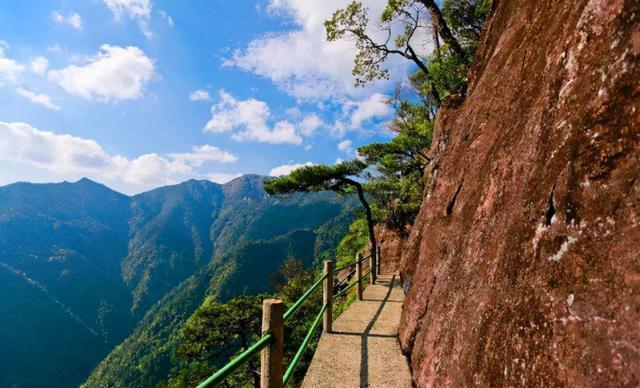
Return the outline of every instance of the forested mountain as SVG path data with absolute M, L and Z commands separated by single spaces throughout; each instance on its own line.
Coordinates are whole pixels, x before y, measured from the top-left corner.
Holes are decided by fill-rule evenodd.
M 224 300 L 239 294 L 269 290 L 268 277 L 290 256 L 311 265 L 314 260 L 330 254 L 352 219 L 353 199 L 337 199 L 333 193 L 297 194 L 279 200 L 266 194 L 262 187 L 262 176 L 246 175 L 224 185 L 194 180 L 128 197 L 87 179 L 73 183 L 47 184 L 18 183 L 0 188 L 0 342 L 0 386 L 72 386 L 82 383 L 101 359 L 114 349 L 87 381 L 88 386 L 121 385 L 147 385 L 165 378 L 170 368 L 176 331 L 208 294 Z

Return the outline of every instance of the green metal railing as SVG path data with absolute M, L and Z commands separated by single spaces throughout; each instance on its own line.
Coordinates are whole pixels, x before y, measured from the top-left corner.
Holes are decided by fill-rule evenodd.
M 343 265 L 334 269 L 333 272 L 335 274 L 343 270 L 344 269 L 354 266 L 359 262 L 361 262 L 370 258 L 370 255 L 360 259 Z
M 318 288 L 327 277 L 329 274 L 325 274 L 319 278 L 298 300 L 284 313 L 283 317 L 286 322 L 290 318 L 297 312 L 304 301 L 308 298 L 310 294 Z
M 334 294 L 333 298 L 337 298 L 345 294 L 346 292 L 347 291 L 354 286 L 359 283 L 359 280 L 356 280 L 346 287 L 344 288 L 339 292 L 335 295 Z M 368 270 L 362 274 L 362 278 L 365 278 L 371 271 L 371 269 Z
M 304 339 L 290 363 L 284 375 L 283 380 L 283 385 L 286 385 L 287 383 L 293 375 L 293 373 L 300 359 L 304 353 L 313 334 L 317 327 L 327 307 L 327 304 L 324 304 L 319 312 L 316 316 L 307 333 Z
M 269 345 L 272 340 L 272 335 L 268 333 L 263 336 L 255 343 L 237 357 L 232 360 L 214 374 L 202 382 L 197 387 L 199 388 L 212 386 L 212 384 L 218 384 L 220 383 L 233 372 L 243 363 L 265 347 Z
M 272 343 L 273 339 L 271 333 L 266 333 L 256 342 L 207 379 L 201 382 L 197 387 L 200 388 L 215 386 L 221 383 L 242 364 Z M 370 258 L 370 256 L 366 256 L 325 273 L 310 286 L 301 297 L 292 304 L 284 313 L 282 317 L 285 323 L 299 310 L 301 306 L 308 298 L 328 277 L 333 278 L 333 275 L 345 269 L 356 265 Z M 328 303 L 324 303 L 309 328 L 306 335 L 289 364 L 283 376 L 283 385 L 286 385 L 292 377 L 296 367 L 307 348 L 312 337 L 328 307 Z M 361 277 L 341 290 L 336 295 L 332 295 L 331 299 L 339 297 L 343 295 L 351 288 L 360 282 L 370 273 L 372 268 L 369 268 Z

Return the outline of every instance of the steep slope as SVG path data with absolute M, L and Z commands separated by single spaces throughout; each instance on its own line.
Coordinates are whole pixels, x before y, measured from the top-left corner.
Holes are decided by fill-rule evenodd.
M 291 254 L 310 264 L 314 257 L 331 254 L 331 248 L 350 222 L 353 200 L 337 199 L 331 192 L 292 196 L 281 201 L 267 195 L 262 188 L 262 177 L 250 174 L 223 185 L 205 181 L 190 181 L 130 197 L 122 195 L 85 178 L 75 183 L 43 184 L 23 183 L 0 187 L 0 364 L 0 386 L 32 386 L 65 387 L 80 384 L 101 359 L 130 334 L 129 340 L 112 353 L 127 356 L 112 366 L 115 381 L 139 381 L 141 386 L 165 376 L 171 365 L 173 337 L 182 323 L 200 304 L 206 293 L 226 298 L 242 292 L 268 290 L 268 276 Z M 237 272 L 260 266 L 259 276 Z M 137 332 L 130 335 L 139 321 Z
M 133 289 L 133 311 L 138 314 L 143 313 L 173 287 L 193 274 L 195 270 L 204 266 L 212 258 L 213 244 L 210 234 L 211 225 L 216 220 L 223 201 L 223 191 L 221 186 L 212 182 L 191 180 L 177 185 L 164 187 L 134 196 L 131 200 L 132 215 L 129 232 L 130 236 L 128 254 L 122 264 L 122 271 L 125 282 Z
M 113 386 L 141 387 L 150 386 L 166 379 L 173 368 L 179 367 L 179 360 L 174 359 L 173 353 L 177 345 L 179 331 L 186 320 L 208 295 L 222 301 L 237 295 L 270 291 L 269 277 L 288 257 L 295 257 L 309 266 L 316 260 L 335 255 L 334 249 L 352 221 L 352 210 L 356 203 L 354 198 L 339 199 L 332 193 L 320 193 L 295 195 L 279 200 L 266 195 L 262 189 L 261 176 L 245 176 L 222 186 L 225 197 L 219 217 L 212 227 L 212 237 L 217 254 L 205 267 L 173 289 L 147 312 L 133 333 L 98 365 L 84 385 L 88 387 Z M 322 214 L 313 209 L 323 209 Z
M 120 277 L 120 261 L 126 255 L 127 223 L 129 216 L 129 198 L 96 183 L 85 179 L 75 183 L 37 185 L 22 183 L 0 187 L 0 338 L 3 338 L 0 357 L 0 386 L 61 386 L 79 383 L 92 365 L 128 334 L 134 324 L 128 311 L 130 303 L 129 292 Z M 30 373 L 37 364 L 39 373 Z
M 640 59 L 640 2 L 628 0 L 597 0 L 557 1 L 495 0 L 472 70 L 468 95 L 464 102 L 450 98 L 439 113 L 432 148 L 432 182 L 402 257 L 401 272 L 408 292 L 402 315 L 400 338 L 402 347 L 410 355 L 414 380 L 418 386 L 636 386 L 640 384 L 640 303 Z

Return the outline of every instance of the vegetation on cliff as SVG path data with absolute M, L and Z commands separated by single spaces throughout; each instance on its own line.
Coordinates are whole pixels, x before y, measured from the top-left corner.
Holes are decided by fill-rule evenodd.
M 381 41 L 367 31 L 370 20 L 369 10 L 360 2 L 354 1 L 345 8 L 337 10 L 325 24 L 328 41 L 350 39 L 355 41 L 357 50 L 353 70 L 357 87 L 376 79 L 388 78 L 388 70 L 383 66 L 389 56 L 401 56 L 418 67 L 408 80 L 399 84 L 390 102 L 397 113 L 387 127 L 396 134 L 389 142 L 365 145 L 358 149 L 358 159 L 333 166 L 307 166 L 267 183 L 267 191 L 271 193 L 285 193 L 326 189 L 343 192 L 347 186 L 356 190 L 364 209 L 364 222 L 356 221 L 341 245 L 345 247 L 358 240 L 358 234 L 364 225 L 368 232 L 371 252 L 375 252 L 376 242 L 373 230 L 375 223 L 382 222 L 401 236 L 406 237 L 421 205 L 427 177 L 427 167 L 431 159 L 426 153 L 431 144 L 435 116 L 443 98 L 451 94 L 464 94 L 466 90 L 467 74 L 480 37 L 481 28 L 490 6 L 490 0 L 445 0 L 442 11 L 433 0 L 389 0 L 385 9 L 374 21 L 387 38 Z M 430 35 L 435 49 L 429 54 L 420 53 L 418 40 Z
M 271 240 L 282 226 L 269 220 L 255 220 L 247 231 L 266 240 L 241 245 L 230 253 L 236 259 L 228 260 L 223 250 L 214 245 L 214 259 L 203 272 L 210 275 L 196 275 L 177 288 L 184 289 L 199 284 L 200 291 L 194 300 L 208 296 L 196 310 L 186 309 L 168 335 L 152 336 L 158 344 L 149 349 L 137 338 L 148 338 L 146 323 L 140 326 L 127 345 L 115 351 L 99 367 L 87 382 L 110 381 L 137 385 L 152 383 L 148 376 L 158 376 L 159 366 L 150 375 L 143 366 L 132 378 L 119 379 L 118 360 L 142 358 L 171 371 L 163 386 L 189 386 L 210 374 L 253 341 L 258 333 L 259 301 L 265 291 L 275 290 L 264 285 L 253 286 L 253 272 L 273 273 L 273 263 L 285 264 L 276 274 L 275 296 L 291 303 L 309 286 L 317 273 L 309 269 L 313 258 L 336 257 L 342 262 L 353 259 L 353 254 L 369 245 L 372 255 L 377 245 L 372 227 L 381 221 L 405 238 L 421 204 L 431 158 L 425 151 L 430 147 L 434 120 L 443 98 L 451 94 L 465 94 L 467 72 L 479 39 L 479 31 L 489 6 L 489 0 L 446 0 L 441 11 L 434 1 L 389 0 L 387 7 L 376 20 L 388 34 L 386 42 L 377 42 L 366 33 L 369 20 L 368 10 L 356 1 L 337 11 L 325 24 L 328 40 L 348 38 L 356 41 L 357 52 L 353 71 L 358 85 L 389 75 L 383 64 L 390 55 L 400 55 L 418 67 L 407 81 L 399 84 L 391 102 L 397 113 L 388 126 L 396 134 L 390 142 L 365 145 L 358 150 L 359 158 L 332 166 L 316 165 L 299 168 L 289 175 L 266 181 L 265 190 L 272 194 L 286 194 L 285 200 L 290 201 L 302 192 L 333 192 L 358 198 L 361 207 L 350 207 L 356 218 L 348 229 L 337 232 L 328 219 L 315 232 L 331 234 L 320 241 L 321 249 L 296 248 L 297 244 L 313 244 L 314 235 L 299 231 L 295 240 Z M 232 385 L 256 385 L 255 365 L 250 363 L 227 382 Z M 424 55 L 415 46 L 416 35 L 432 36 L 434 51 Z M 264 211 L 274 217 L 286 214 L 288 219 L 296 219 L 287 206 L 281 205 Z M 319 217 L 326 212 L 314 205 L 298 221 L 304 224 L 309 218 Z M 279 257 L 261 261 L 254 258 L 268 251 Z M 303 334 L 294 330 L 287 335 L 295 345 Z M 174 306 L 177 300 L 165 299 L 159 303 Z M 213 274 L 212 282 L 206 290 L 203 281 Z M 305 322 L 294 322 L 290 327 L 303 328 Z M 300 321 L 307 319 L 313 314 L 299 314 Z M 390 43 L 394 31 L 400 31 L 394 38 L 394 48 Z M 129 349 L 145 350 L 136 356 Z M 216 209 L 224 219 L 225 209 Z M 283 242 L 289 251 L 279 248 Z M 299 261 L 281 261 L 288 257 Z M 230 228 L 237 234 L 241 229 Z M 238 313 L 232 317 L 228 315 L 233 311 Z M 332 220 L 344 219 L 342 215 Z

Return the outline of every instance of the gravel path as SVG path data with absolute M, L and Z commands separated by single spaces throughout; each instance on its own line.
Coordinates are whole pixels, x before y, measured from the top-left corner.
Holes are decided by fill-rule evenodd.
M 303 388 L 329 387 L 404 387 L 411 388 L 411 378 L 406 358 L 401 353 L 397 338 L 397 331 L 404 297 L 399 285 L 398 275 L 380 275 L 376 284 L 367 286 L 364 292 L 363 301 L 355 301 L 333 324 L 333 334 L 323 333 L 311 364 L 302 385 Z

